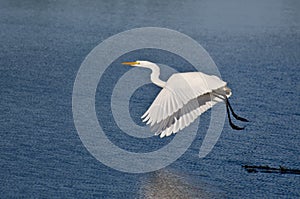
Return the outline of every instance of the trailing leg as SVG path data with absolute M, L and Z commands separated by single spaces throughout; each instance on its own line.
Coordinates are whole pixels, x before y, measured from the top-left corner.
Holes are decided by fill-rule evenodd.
M 237 130 L 242 130 L 246 127 L 242 127 L 236 126 L 234 123 L 233 125 L 230 115 L 229 110 L 228 106 L 229 107 L 228 101 L 225 101 L 226 105 L 226 109 L 229 123 L 232 129 Z
M 220 99 L 224 100 L 225 104 L 226 104 L 226 108 L 228 120 L 230 125 L 232 129 L 237 130 L 242 130 L 246 127 L 241 127 L 237 126 L 234 124 L 233 123 L 230 116 L 230 110 L 232 114 L 237 120 L 238 120 L 246 122 L 248 122 L 248 120 L 244 118 L 240 117 L 236 114 L 234 112 L 232 108 L 226 95 L 218 93 L 214 91 L 213 90 L 212 94 Z
M 244 118 L 237 115 L 234 111 L 232 107 L 229 102 L 228 97 L 224 94 L 222 94 L 214 91 L 212 92 L 218 95 L 220 95 L 224 98 L 223 100 L 227 103 L 232 114 L 234 118 L 236 118 L 238 120 L 245 122 L 249 122 L 248 120 Z

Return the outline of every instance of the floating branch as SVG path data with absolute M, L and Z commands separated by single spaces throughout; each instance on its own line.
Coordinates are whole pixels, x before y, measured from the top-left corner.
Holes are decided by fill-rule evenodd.
M 242 165 L 242 167 L 246 169 L 247 172 L 252 173 L 262 172 L 263 173 L 272 173 L 289 174 L 300 174 L 300 170 L 298 169 L 291 169 L 281 166 L 277 167 L 279 168 L 273 167 L 271 167 L 267 165 L 263 166 L 247 165 Z

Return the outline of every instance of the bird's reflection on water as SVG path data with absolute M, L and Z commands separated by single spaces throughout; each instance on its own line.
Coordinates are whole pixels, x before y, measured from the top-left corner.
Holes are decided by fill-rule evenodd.
M 139 198 L 152 199 L 172 199 L 177 198 L 175 199 L 204 198 L 222 198 L 221 194 L 211 193 L 207 185 L 203 183 L 204 184 L 199 184 L 195 185 L 191 183 L 187 180 L 186 176 L 175 173 L 169 170 L 163 169 L 152 173 L 144 179 L 140 191 Z

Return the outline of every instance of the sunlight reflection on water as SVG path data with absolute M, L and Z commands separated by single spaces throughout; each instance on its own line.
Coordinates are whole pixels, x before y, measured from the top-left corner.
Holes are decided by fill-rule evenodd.
M 141 186 L 140 191 L 140 198 L 152 199 L 159 198 L 164 198 L 164 199 L 168 198 L 172 199 L 174 198 L 181 199 L 208 198 L 220 198 L 225 196 L 214 187 L 214 192 L 211 191 L 209 186 L 205 184 L 194 184 L 188 181 L 187 178 L 189 176 L 185 176 L 166 169 L 161 169 L 161 170 L 151 173 L 149 177 L 144 180 Z

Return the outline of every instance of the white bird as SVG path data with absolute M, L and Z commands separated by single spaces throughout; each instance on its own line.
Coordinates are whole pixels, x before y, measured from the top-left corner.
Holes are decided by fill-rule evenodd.
M 199 116 L 217 103 L 224 101 L 226 105 L 227 113 L 230 125 L 234 130 L 241 130 L 245 127 L 239 127 L 233 124 L 231 120 L 229 110 L 236 119 L 247 122 L 248 120 L 240 117 L 235 114 L 228 100 L 231 95 L 231 89 L 227 87 L 227 83 L 222 80 L 218 77 L 213 75 L 208 75 L 201 72 L 195 72 L 175 73 L 165 82 L 159 79 L 160 69 L 157 64 L 147 61 L 136 61 L 134 62 L 123 62 L 122 64 L 139 67 L 147 68 L 152 70 L 151 76 L 151 81 L 156 85 L 163 88 L 157 96 L 151 105 L 141 118 L 148 125 L 150 125 L 151 131 L 162 138 L 166 136 L 170 136 L 172 133 L 176 133 L 189 125 Z

